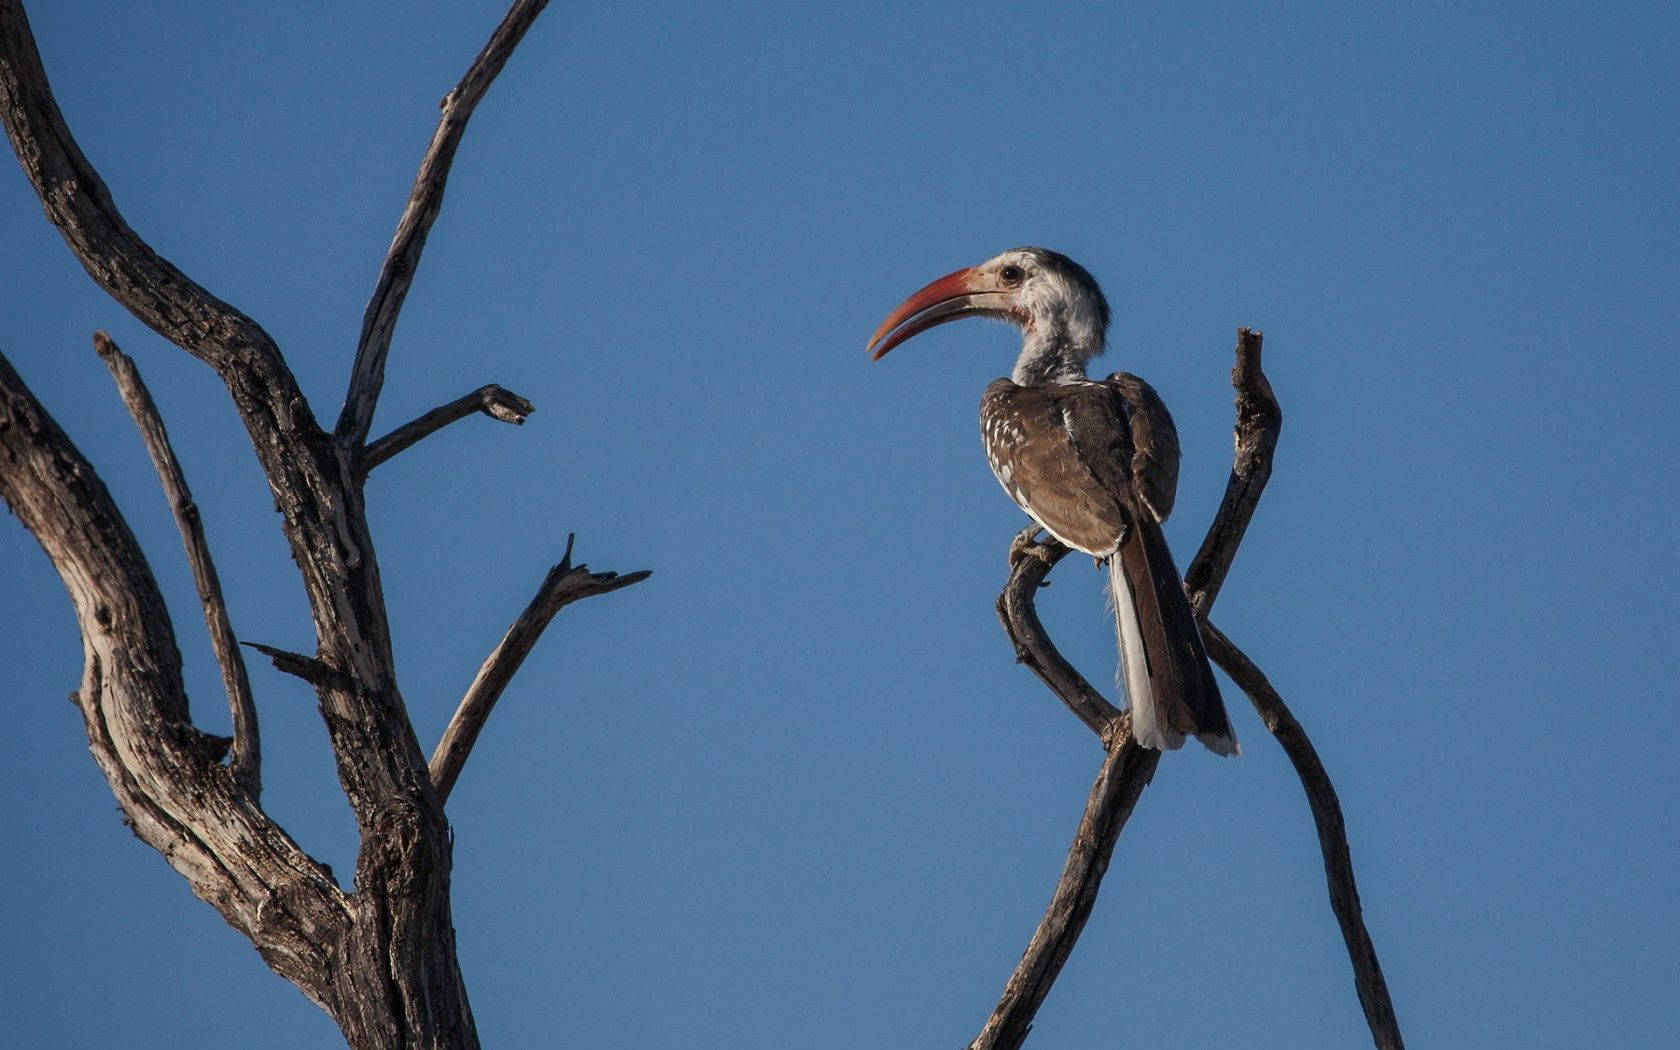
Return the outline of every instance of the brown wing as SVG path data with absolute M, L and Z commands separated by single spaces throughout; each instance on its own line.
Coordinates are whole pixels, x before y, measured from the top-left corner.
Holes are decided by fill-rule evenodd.
M 1170 515 L 1175 500 L 1180 458 L 1180 448 L 1174 423 L 1165 405 L 1152 387 L 1135 375 L 1118 371 L 1101 384 L 1117 393 L 1125 406 L 1132 446 L 1131 463 L 1132 491 L 1159 523 Z
M 1159 524 L 1170 511 L 1175 493 L 1179 454 L 1176 431 L 1167 410 L 1153 390 L 1136 376 L 1119 372 L 1106 381 L 1071 389 L 1063 404 L 1074 449 L 1095 477 L 1120 494 L 1133 523 L 1110 562 L 1110 577 L 1135 733 L 1147 747 L 1176 747 L 1186 734 L 1194 734 L 1218 754 L 1234 754 L 1238 750 L 1179 574 Z
M 1179 453 L 1176 433 L 1167 410 L 1153 390 L 1137 377 L 1119 372 L 1105 382 L 1061 387 L 1064 419 L 1074 450 L 1086 468 L 1129 511 L 1160 523 L 1170 512 L 1175 492 Z
M 1132 444 L 1114 395 L 1102 384 L 1049 387 L 1021 387 L 1005 379 L 989 385 L 981 403 L 982 434 L 994 474 L 1015 502 L 1054 535 L 1074 548 L 1102 557 L 1114 550 L 1129 527 L 1130 517 L 1125 504 L 1132 501 L 1127 487 Z M 1092 415 L 1082 408 L 1086 396 L 1095 393 L 1092 404 L 1110 403 L 1110 425 L 1100 428 L 1094 415 L 1085 429 L 1087 444 L 1111 438 L 1114 446 L 1081 454 L 1069 422 Z

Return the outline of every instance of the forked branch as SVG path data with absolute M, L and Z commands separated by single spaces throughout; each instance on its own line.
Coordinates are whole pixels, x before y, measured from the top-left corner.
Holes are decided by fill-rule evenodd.
M 1357 993 L 1376 1046 L 1385 1050 L 1400 1050 L 1403 1044 L 1394 1008 L 1368 931 L 1364 925 L 1340 804 L 1332 784 L 1307 735 L 1261 671 L 1207 617 L 1272 467 L 1272 460 L 1281 424 L 1281 411 L 1261 367 L 1261 334 L 1242 329 L 1231 383 L 1237 389 L 1235 462 L 1221 510 L 1185 580 L 1186 591 L 1201 621 L 1208 654 L 1244 692 L 1293 765 L 1309 803 L 1320 842 L 1332 908 L 1337 917 L 1354 972 Z
M 89 747 L 135 835 L 160 852 L 202 898 L 255 945 L 270 966 L 321 1002 L 337 963 L 333 948 L 351 924 L 351 905 L 324 867 L 307 856 L 218 763 L 225 743 L 192 726 L 171 619 L 144 555 L 96 471 L 0 354 L 0 496 L 42 546 L 67 588 L 83 637 L 85 660 L 81 684 L 72 697 L 84 719 Z
M 440 212 L 450 166 L 472 113 L 548 0 L 516 0 L 458 84 L 442 99 L 440 120 L 420 167 L 365 313 L 346 399 L 333 434 L 340 445 L 354 449 L 366 441 L 382 387 L 389 348 L 402 305 L 411 286 L 431 228 Z
M 614 572 L 590 572 L 586 565 L 573 566 L 570 561 L 575 536 L 569 536 L 562 562 L 552 567 L 534 596 L 480 668 L 439 741 L 430 761 L 431 778 L 440 800 L 446 800 L 496 702 L 555 615 L 563 607 L 581 599 L 621 589 L 648 578 L 652 572 L 645 570 L 620 575 Z
M 1281 411 L 1261 366 L 1262 335 L 1240 328 L 1232 379 L 1236 394 L 1235 459 L 1223 501 L 1185 578 L 1186 593 L 1203 624 L 1208 653 L 1243 689 L 1298 771 L 1317 825 L 1331 898 L 1353 965 L 1358 994 L 1377 1048 L 1401 1050 L 1401 1035 L 1371 939 L 1363 923 L 1339 801 L 1309 739 L 1259 669 L 1206 618 L 1228 572 L 1272 470 L 1272 458 L 1281 426 Z M 1084 925 L 1116 841 L 1160 754 L 1136 748 L 1124 714 L 1107 715 L 1113 710 L 1055 650 L 1034 613 L 1033 597 L 1051 568 L 1068 550 L 1056 541 L 1030 542 L 1024 534 L 1011 547 L 1011 576 L 997 607 L 1019 656 L 1104 741 L 1108 751 L 1051 903 L 998 1005 L 971 1050 L 1019 1047 L 1030 1032 L 1032 1020 Z
M 1013 1050 L 1025 1042 L 1037 1012 L 1084 926 L 1119 834 L 1160 759 L 1160 752 L 1140 748 L 1130 735 L 1129 717 L 1112 706 L 1062 657 L 1043 630 L 1034 610 L 1033 598 L 1051 568 L 1068 550 L 1054 539 L 1031 544 L 1018 538 L 1011 548 L 1011 575 L 997 606 L 1018 657 L 1103 741 L 1107 754 L 1051 902 L 993 1012 L 969 1050 Z M 1238 395 L 1237 442 L 1239 451 L 1226 494 L 1201 549 L 1186 576 L 1204 580 L 1206 593 L 1217 594 L 1271 470 L 1269 458 L 1244 457 L 1240 450 L 1249 445 L 1274 446 L 1281 417 L 1273 400 L 1270 413 L 1244 409 L 1245 399 L 1269 390 L 1260 367 L 1260 333 L 1240 329 L 1233 380 Z
M 196 505 L 155 404 L 131 358 L 125 356 L 105 332 L 95 332 L 93 340 L 97 352 L 112 373 L 122 400 L 134 419 L 166 495 L 185 550 L 230 705 L 233 736 L 230 767 L 234 780 L 255 799 L 261 793 L 260 742 L 257 717 L 246 668 L 230 623 L 227 608 Z

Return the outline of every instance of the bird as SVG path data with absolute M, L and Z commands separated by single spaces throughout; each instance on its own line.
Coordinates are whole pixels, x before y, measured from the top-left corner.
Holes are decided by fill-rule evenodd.
M 988 384 L 980 402 L 981 433 L 990 467 L 1007 494 L 1038 526 L 1068 547 L 1086 553 L 1107 567 L 1107 589 L 1115 617 L 1120 666 L 1117 676 L 1129 699 L 1132 735 L 1143 748 L 1178 749 L 1189 735 L 1220 756 L 1240 754 L 1199 630 L 1161 527 L 1174 503 L 1180 455 L 1177 433 L 1168 410 L 1153 388 L 1135 375 L 1119 371 L 1100 381 L 1088 378 L 1087 363 L 1105 351 L 1111 311 L 1099 284 L 1086 269 L 1062 253 L 1039 247 L 1021 247 L 938 278 L 907 298 L 878 326 L 867 345 L 873 361 L 932 327 L 966 317 L 998 318 L 1021 329 L 1022 346 L 1011 375 Z

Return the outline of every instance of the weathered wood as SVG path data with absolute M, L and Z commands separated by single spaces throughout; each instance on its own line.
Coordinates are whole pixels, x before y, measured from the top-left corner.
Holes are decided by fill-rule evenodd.
M 110 494 L 86 459 L 40 405 L 8 362 L 0 355 L 0 496 L 41 545 L 68 591 L 83 637 L 84 666 L 80 688 L 72 697 L 83 715 L 89 746 L 135 835 L 161 853 L 198 895 L 252 942 L 270 967 L 327 1007 L 336 963 L 333 950 L 352 923 L 352 905 L 322 866 L 310 858 L 261 809 L 254 794 L 218 763 L 226 745 L 192 726 L 172 624 L 150 567 Z
M 240 644 L 268 657 L 274 668 L 318 687 L 329 688 L 346 688 L 347 684 L 343 676 L 316 658 L 261 643 L 245 641 Z
M 358 460 L 360 472 L 365 475 L 381 464 L 444 427 L 475 413 L 480 413 L 502 422 L 521 426 L 535 408 L 529 401 L 495 384 L 489 384 L 427 412 L 367 446 Z
M 246 668 L 232 627 L 199 513 L 156 406 L 135 365 L 103 331 L 94 334 L 94 347 L 113 375 L 121 397 L 135 421 L 163 487 L 184 546 L 230 706 L 233 736 L 229 766 L 235 781 L 254 797 L 260 797 L 261 787 L 259 726 Z
M 516 0 L 459 83 L 442 99 L 440 120 L 419 170 L 365 313 L 346 398 L 335 428 L 335 438 L 345 448 L 359 448 L 367 438 L 382 387 L 390 344 L 402 305 L 412 284 L 429 232 L 439 214 L 453 158 L 474 110 L 548 0 Z
M 1281 431 L 1282 413 L 1261 365 L 1263 333 L 1243 327 L 1237 333 L 1237 346 L 1231 380 L 1235 393 L 1234 462 L 1222 503 L 1193 561 L 1185 573 L 1185 587 L 1194 611 L 1206 617 L 1225 579 L 1272 471 L 1272 457 Z
M 497 700 L 555 615 L 565 606 L 580 599 L 621 589 L 648 578 L 652 574 L 645 570 L 620 575 L 614 572 L 591 573 L 585 565 L 573 566 L 570 560 L 575 536 L 569 535 L 562 561 L 551 568 L 536 593 L 483 664 L 462 699 L 435 749 L 430 764 L 431 777 L 440 799 L 446 800 Z
M 1339 799 L 1310 739 L 1258 667 L 1207 618 L 1271 470 L 1281 424 L 1281 410 L 1261 367 L 1262 339 L 1260 333 L 1241 328 L 1232 380 L 1236 392 L 1235 462 L 1223 505 L 1244 510 L 1227 518 L 1221 513 L 1186 577 L 1186 589 L 1201 620 L 1210 657 L 1241 687 L 1295 768 L 1312 812 L 1321 847 L 1332 908 L 1338 920 L 1355 976 L 1356 990 L 1377 1048 L 1399 1050 L 1404 1045 L 1393 1005 L 1369 932 L 1364 924 Z
M 994 607 L 1014 648 L 1017 662 L 1029 668 L 1099 739 L 1108 740 L 1124 715 L 1074 669 L 1053 644 L 1036 613 L 1035 597 L 1052 568 L 1071 551 L 1055 540 L 1037 541 L 1038 527 L 1029 527 L 1017 536 L 1010 549 L 1010 576 Z
M 1083 931 L 1121 831 L 1160 761 L 1161 752 L 1139 746 L 1128 731 L 1106 752 L 1048 908 L 988 1021 L 971 1045 L 971 1049 L 1017 1050 L 1030 1033 L 1033 1019 Z
M 314 684 L 340 779 L 361 833 L 352 893 L 346 894 L 262 812 L 255 798 L 255 711 L 235 700 L 237 775 L 218 765 L 227 742 L 194 729 L 189 719 L 172 629 L 148 567 L 100 481 L 8 366 L 0 370 L 0 491 L 43 545 L 70 591 L 88 652 L 80 703 L 92 748 L 131 826 L 262 952 L 269 964 L 330 1012 L 353 1047 L 474 1047 L 478 1041 L 457 959 L 450 908 L 451 834 L 398 686 L 382 586 L 363 501 L 365 470 L 450 421 L 451 405 L 422 417 L 368 450 L 362 446 L 378 395 L 392 328 L 430 230 L 466 120 L 544 4 L 541 0 L 518 0 L 449 97 L 367 313 L 338 441 L 322 429 L 275 343 L 261 326 L 162 259 L 124 220 L 100 176 L 78 147 L 55 102 L 20 0 L 0 0 L 0 120 L 50 220 L 95 282 L 141 321 L 211 367 L 226 385 L 275 499 L 285 537 L 301 575 L 316 635 L 312 655 L 259 646 L 273 661 Z M 485 387 L 474 406 L 502 419 L 522 418 L 530 405 L 497 387 Z M 195 518 L 183 483 L 171 497 L 182 517 Z M 220 657 L 232 632 L 213 624 Z M 112 347 L 108 359 L 123 380 L 124 364 Z M 210 577 L 195 568 L 203 592 Z
M 1264 723 L 1290 759 L 1308 799 L 1320 844 L 1332 908 L 1337 918 L 1354 972 L 1356 991 L 1378 1050 L 1403 1050 L 1403 1041 L 1394 1007 L 1363 914 L 1353 870 L 1346 829 L 1337 793 L 1307 734 L 1261 670 L 1212 623 L 1204 623 L 1204 637 L 1210 656 L 1245 692 Z
M 49 215 L 90 275 L 135 316 L 213 368 L 229 390 L 282 514 L 283 530 L 303 579 L 317 635 L 318 658 L 341 675 L 317 689 L 340 779 L 361 833 L 351 919 L 334 945 L 328 983 L 312 988 L 355 1046 L 471 1046 L 477 1041 L 455 955 L 449 906 L 450 836 L 398 689 L 380 578 L 359 487 L 350 461 L 318 425 L 278 348 L 258 325 L 165 262 L 130 228 L 61 117 L 18 0 L 0 0 L 4 61 L 0 63 L 0 95 L 9 136 Z

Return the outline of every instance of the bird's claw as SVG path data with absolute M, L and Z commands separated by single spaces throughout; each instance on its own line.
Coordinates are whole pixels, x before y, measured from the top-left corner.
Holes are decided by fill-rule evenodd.
M 1037 539 L 1043 529 L 1035 523 L 1022 530 L 1012 539 L 1009 550 L 1009 563 L 1011 570 L 1017 567 L 1021 560 L 1027 557 L 1036 557 L 1049 563 L 1048 553 L 1045 548 Z

